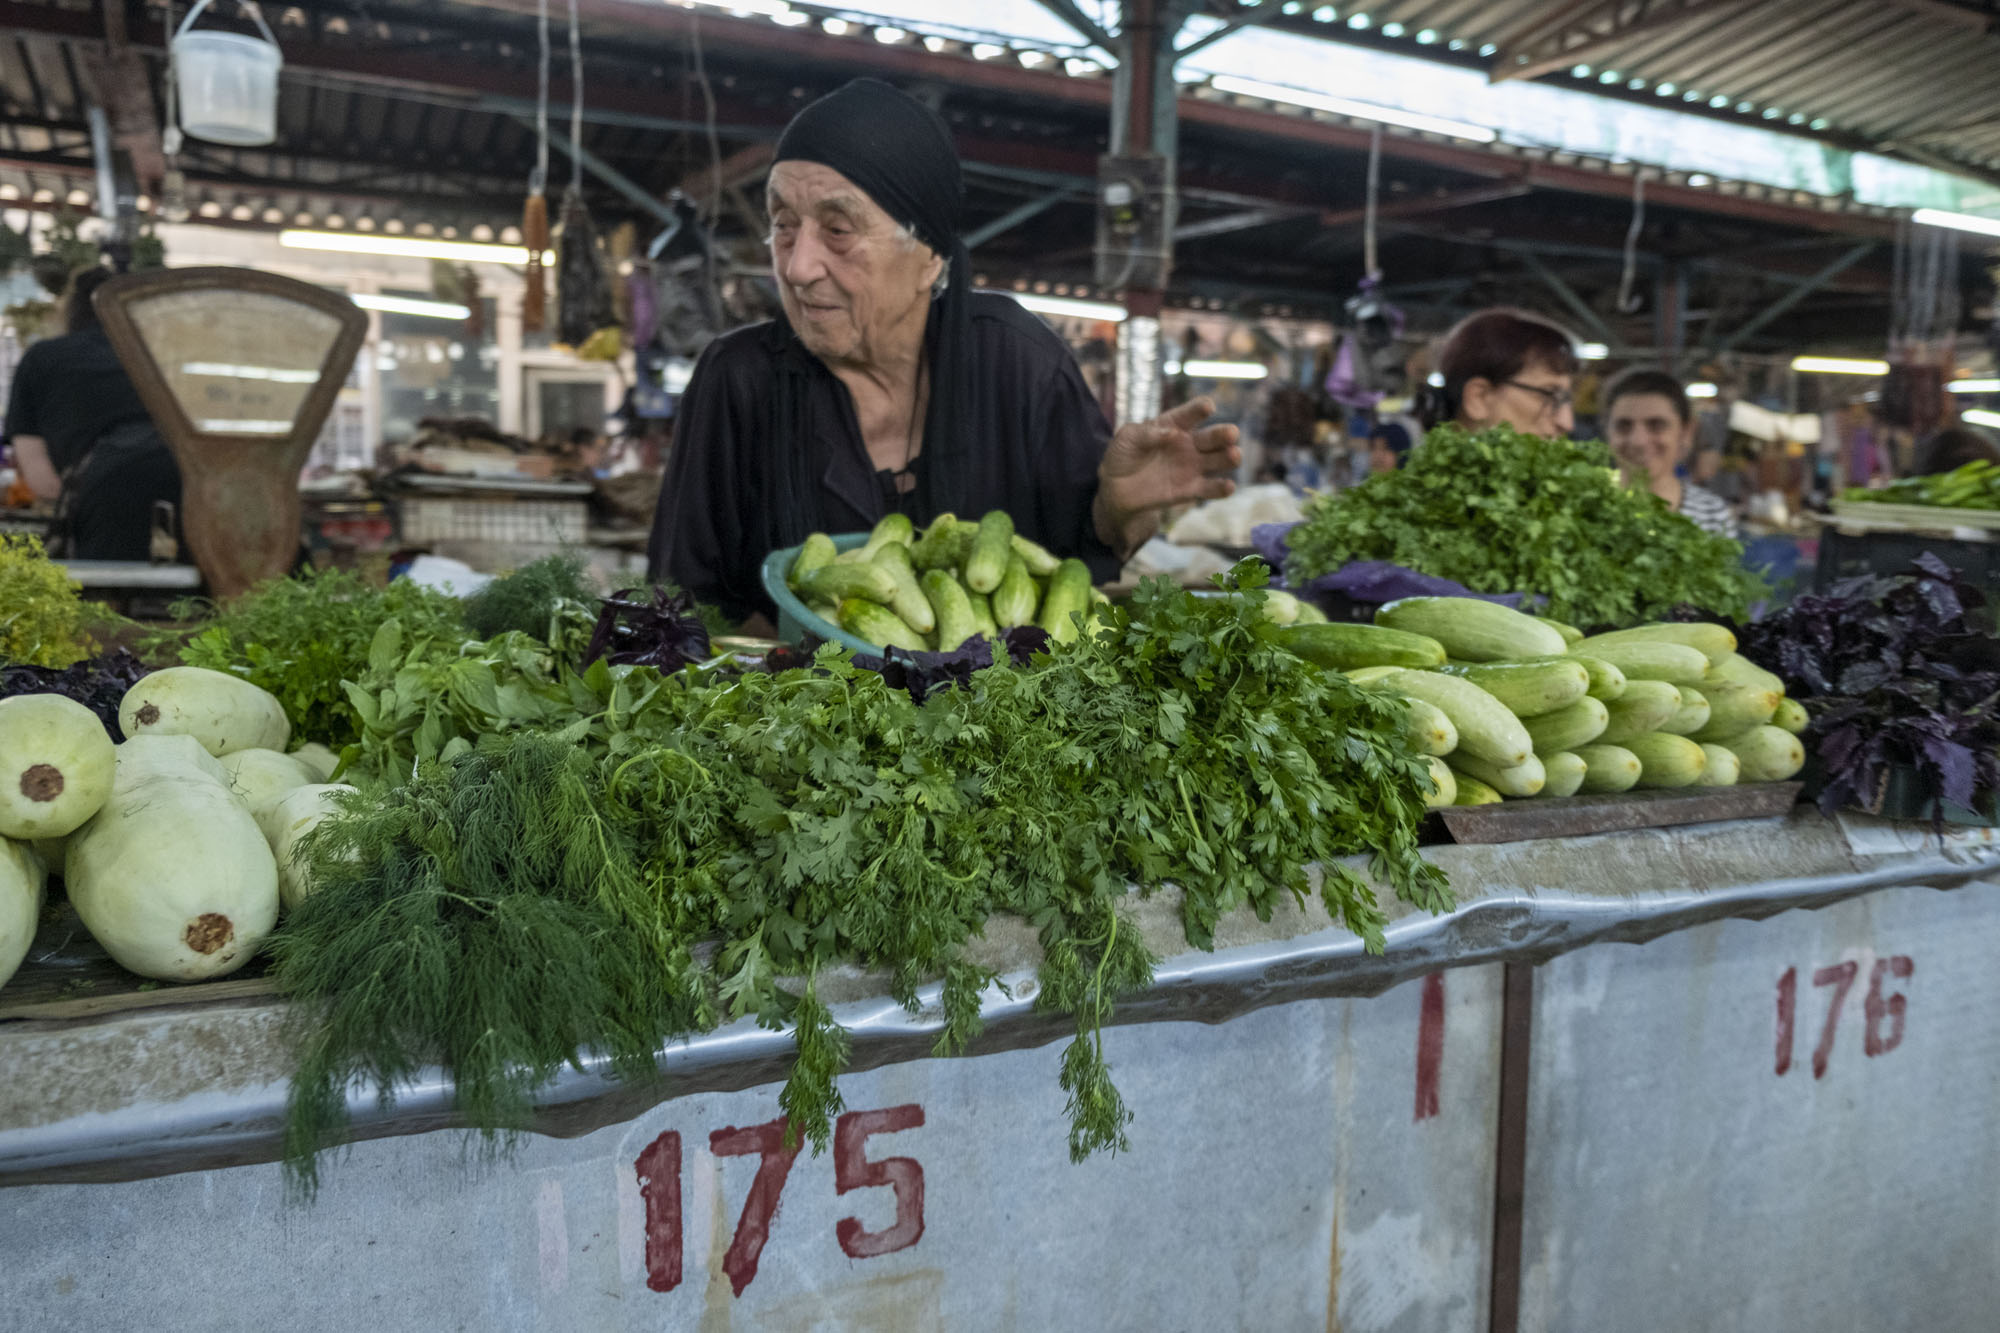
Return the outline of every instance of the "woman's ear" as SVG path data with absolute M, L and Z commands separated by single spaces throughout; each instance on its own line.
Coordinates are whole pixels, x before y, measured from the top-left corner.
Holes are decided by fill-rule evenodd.
M 1494 409 L 1495 387 L 1491 381 L 1483 377 L 1475 377 L 1465 382 L 1460 397 L 1460 416 L 1469 423 L 1482 424 L 1492 420 L 1496 414 Z

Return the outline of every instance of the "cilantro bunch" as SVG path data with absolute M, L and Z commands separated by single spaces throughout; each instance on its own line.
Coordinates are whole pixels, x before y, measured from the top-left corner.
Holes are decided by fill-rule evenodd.
M 380 803 L 361 803 L 308 837 L 317 888 L 275 940 L 276 981 L 313 1016 L 291 1098 L 287 1159 L 303 1185 L 344 1118 L 344 1090 L 357 1075 L 385 1087 L 432 1061 L 447 1067 L 466 1121 L 492 1132 L 524 1125 L 536 1090 L 586 1048 L 607 1052 L 622 1077 L 652 1077 L 654 1052 L 669 1041 L 737 1017 L 793 1031 L 798 1055 L 780 1099 L 796 1133 L 825 1146 L 849 1043 L 817 987 L 824 970 L 845 963 L 887 973 L 893 995 L 915 1011 L 920 984 L 941 981 L 939 1056 L 961 1052 L 979 1036 L 981 994 L 997 979 L 964 950 L 996 912 L 1026 918 L 1043 943 L 1038 1006 L 1073 1018 L 1076 1033 L 1061 1062 L 1073 1156 L 1125 1147 L 1128 1113 L 1111 1079 L 1102 1034 L 1120 996 L 1151 983 L 1153 960 L 1123 907 L 1129 892 L 1177 894 L 1187 942 L 1207 949 L 1223 915 L 1317 892 L 1331 914 L 1380 949 L 1384 917 L 1373 887 L 1341 858 L 1370 855 L 1382 883 L 1434 911 L 1450 901 L 1442 875 L 1416 851 L 1428 768 L 1405 741 L 1398 707 L 1283 650 L 1262 614 L 1264 567 L 1248 561 L 1214 598 L 1151 584 L 1079 642 L 1014 666 L 1006 656 L 922 697 L 828 647 L 805 669 L 743 674 L 594 663 L 580 675 L 544 676 L 544 661 L 493 644 L 448 655 L 385 636 L 371 671 L 400 719 L 363 745 L 377 774 L 414 773 Z
M 1385 561 L 1456 581 L 1479 593 L 1523 592 L 1547 598 L 1546 615 L 1583 626 L 1625 625 L 1661 618 L 1681 603 L 1740 621 L 1764 589 L 1758 577 L 1741 567 L 1741 545 L 1703 530 L 1645 489 L 1624 486 L 1604 445 L 1521 434 L 1503 425 L 1473 433 L 1451 423 L 1434 429 L 1399 470 L 1377 475 L 1357 488 L 1316 498 L 1289 536 L 1288 581 L 1301 585 L 1354 561 Z

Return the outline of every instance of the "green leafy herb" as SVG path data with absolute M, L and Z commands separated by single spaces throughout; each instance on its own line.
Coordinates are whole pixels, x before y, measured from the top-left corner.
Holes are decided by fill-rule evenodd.
M 1623 486 L 1604 445 L 1526 435 L 1503 426 L 1473 433 L 1450 423 L 1434 430 L 1397 471 L 1380 474 L 1354 489 L 1321 497 L 1310 504 L 1304 521 L 1289 533 L 1288 579 L 1302 584 L 1354 561 L 1385 561 L 1456 581 L 1477 592 L 1526 592 L 1548 598 L 1547 614 L 1582 626 L 1624 625 L 1662 617 L 1681 604 L 1742 620 L 1764 585 L 1741 565 L 1741 545 L 1701 530 L 1645 489 Z
M 541 639 L 567 658 L 579 638 L 587 641 L 595 616 L 596 590 L 591 584 L 583 557 L 563 552 L 541 558 L 497 579 L 464 601 L 464 621 L 475 636 L 486 640 L 508 632 L 524 633 Z
M 46 668 L 66 668 L 92 655 L 97 649 L 88 631 L 94 613 L 62 566 L 49 559 L 39 541 L 33 537 L 0 535 L 0 665 L 22 665 Z
M 359 739 L 361 724 L 342 683 L 362 678 L 378 628 L 393 617 L 410 639 L 456 642 L 466 636 L 458 600 L 399 578 L 380 589 L 355 574 L 326 569 L 268 582 L 218 608 L 191 602 L 175 608 L 181 620 L 212 612 L 213 618 L 179 649 L 184 664 L 239 674 L 279 698 L 297 737 L 339 747 Z
M 1217 921 L 1240 906 L 1267 918 L 1280 899 L 1317 891 L 1331 913 L 1379 950 L 1384 916 L 1371 886 L 1339 859 L 1369 853 L 1382 880 L 1422 908 L 1449 904 L 1444 878 L 1416 852 L 1428 766 L 1408 748 L 1397 706 L 1285 651 L 1261 610 L 1266 569 L 1249 561 L 1210 599 L 1158 583 L 1100 617 L 1098 633 L 1018 668 L 1003 661 L 921 702 L 829 647 L 806 669 L 740 675 L 605 665 L 567 675 L 522 635 L 448 653 L 385 626 L 351 700 L 363 723 L 359 769 L 403 784 L 379 802 L 361 799 L 306 839 L 318 887 L 276 942 L 275 978 L 307 1018 L 286 1143 L 296 1180 L 311 1188 L 316 1150 L 336 1138 L 355 1076 L 387 1088 L 432 1061 L 446 1065 L 468 1122 L 493 1132 L 522 1125 L 536 1089 L 585 1048 L 606 1051 L 623 1077 L 652 1077 L 659 1046 L 729 1018 L 793 1030 L 798 1054 L 780 1099 L 793 1135 L 825 1145 L 849 1041 L 817 990 L 823 969 L 843 962 L 881 971 L 912 1010 L 925 981 L 942 982 L 940 1056 L 966 1050 L 980 1034 L 980 995 L 996 978 L 962 952 L 996 911 L 1030 921 L 1044 946 L 1039 1007 L 1075 1017 L 1076 1035 L 1062 1062 L 1074 1156 L 1125 1147 L 1130 1114 L 1112 1084 L 1102 1032 L 1119 998 L 1150 983 L 1153 961 L 1121 907 L 1128 893 L 1176 892 L 1188 942 L 1210 948 Z

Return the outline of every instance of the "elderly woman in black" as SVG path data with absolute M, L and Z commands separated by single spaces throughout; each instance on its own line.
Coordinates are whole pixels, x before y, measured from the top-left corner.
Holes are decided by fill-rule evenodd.
M 1228 495 L 1241 457 L 1235 426 L 1202 426 L 1214 406 L 1200 399 L 1153 421 L 1111 430 L 1063 342 L 1005 294 L 970 291 L 969 258 L 956 232 L 961 170 L 947 130 L 933 111 L 884 83 L 856 80 L 801 111 L 780 139 L 767 187 L 773 269 L 783 316 L 720 337 L 703 353 L 682 402 L 649 552 L 649 570 L 738 616 L 773 612 L 757 576 L 764 556 L 813 532 L 863 530 L 894 510 L 922 524 L 943 511 L 969 516 L 1004 508 L 1022 533 L 1060 554 L 1084 558 L 1101 579 L 1152 533 L 1167 506 Z

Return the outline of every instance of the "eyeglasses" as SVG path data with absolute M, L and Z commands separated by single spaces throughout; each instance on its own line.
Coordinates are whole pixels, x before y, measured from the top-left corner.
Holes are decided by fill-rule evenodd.
M 1507 386 L 1514 387 L 1538 395 L 1544 400 L 1545 408 L 1549 413 L 1554 414 L 1573 406 L 1575 401 L 1574 393 L 1570 390 L 1544 387 L 1512 379 L 1502 381 Z

